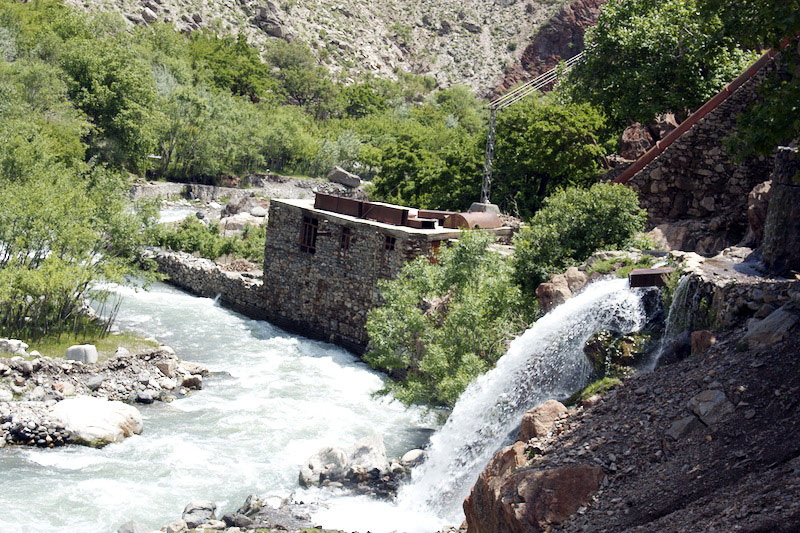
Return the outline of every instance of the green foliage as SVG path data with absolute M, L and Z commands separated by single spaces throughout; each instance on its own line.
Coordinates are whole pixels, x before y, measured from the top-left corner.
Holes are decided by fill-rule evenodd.
M 778 146 L 800 138 L 800 78 L 797 73 L 800 66 L 800 49 L 797 35 L 800 31 L 800 0 L 744 0 L 733 4 L 719 0 L 699 0 L 703 17 L 717 16 L 722 20 L 726 34 L 730 35 L 744 46 L 756 48 L 771 47 L 782 50 L 780 62 L 784 67 L 781 72 L 769 75 L 761 85 L 762 98 L 754 103 L 738 120 L 737 129 L 730 146 L 740 158 L 756 155 L 768 155 Z M 784 39 L 791 39 L 787 47 L 781 49 Z
M 563 403 L 568 406 L 576 405 L 589 398 L 592 396 L 604 393 L 615 388 L 623 382 L 617 377 L 604 377 L 591 383 L 584 388 L 578 391 Z
M 548 278 L 554 272 L 563 270 L 572 264 L 583 261 L 596 251 L 602 249 L 612 249 L 626 246 L 634 235 L 644 229 L 647 213 L 640 208 L 635 191 L 622 185 L 598 183 L 587 189 L 574 187 L 559 191 L 545 199 L 543 206 L 532 219 L 529 226 L 525 227 L 515 236 L 514 275 L 524 294 L 531 298 L 537 286 Z
M 239 96 L 245 96 L 255 103 L 272 98 L 272 93 L 277 90 L 277 82 L 270 76 L 268 65 L 262 62 L 256 50 L 248 44 L 244 35 L 240 34 L 236 37 L 220 37 L 206 30 L 201 32 L 192 32 L 188 45 L 188 56 L 197 70 L 208 69 L 211 86 L 220 89 L 226 89 Z
M 634 121 L 649 123 L 662 113 L 672 112 L 681 117 L 696 109 L 738 75 L 754 58 L 754 54 L 743 49 L 724 30 L 723 22 L 714 11 L 702 16 L 698 6 L 704 0 L 611 0 L 603 6 L 597 25 L 587 31 L 585 59 L 571 71 L 568 87 L 575 98 L 600 106 L 618 128 Z M 738 4 L 729 6 L 749 19 L 753 16 Z
M 641 268 L 646 268 L 651 267 L 654 263 L 654 259 L 649 256 L 644 256 L 640 259 L 634 262 L 630 257 L 612 258 L 597 262 L 592 264 L 591 268 L 587 270 L 587 275 L 591 275 L 592 273 L 609 274 L 613 272 L 617 278 L 627 278 L 631 270 Z
M 235 258 L 243 258 L 256 263 L 262 263 L 263 259 L 266 231 L 266 226 L 254 227 L 247 225 L 241 234 L 227 236 L 223 236 L 217 224 L 206 225 L 193 217 L 188 217 L 175 228 L 160 226 L 152 239 L 152 244 L 171 250 L 195 253 L 202 257 L 213 260 L 223 256 L 231 256 Z
M 321 118 L 334 111 L 337 100 L 337 88 L 328 76 L 327 70 L 323 67 L 319 66 L 307 46 L 297 42 L 289 43 L 282 40 L 273 40 L 266 54 L 267 63 L 278 69 L 276 77 L 280 85 L 279 94 L 284 97 L 286 102 L 304 107 L 315 117 Z
M 559 104 L 551 97 L 530 97 L 499 113 L 497 120 L 493 200 L 509 211 L 517 211 L 524 217 L 530 217 L 540 206 L 543 199 L 559 189 L 568 186 L 588 186 L 595 182 L 601 171 L 601 161 L 606 152 L 601 145 L 605 121 L 604 116 L 589 104 Z
M 72 39 L 67 46 L 60 63 L 65 72 L 71 79 L 69 86 L 70 95 L 78 107 L 89 116 L 102 139 L 97 139 L 93 144 L 93 150 L 104 160 L 120 166 L 127 161 L 132 170 L 143 171 L 149 154 L 155 146 L 155 139 L 151 111 L 156 95 L 154 83 L 148 66 L 134 50 L 116 39 Z
M 396 279 L 379 283 L 383 303 L 369 312 L 367 325 L 371 345 L 364 359 L 372 366 L 387 372 L 396 378 L 388 383 L 384 392 L 391 392 L 404 403 L 432 406 L 452 406 L 466 386 L 479 375 L 491 368 L 505 351 L 508 340 L 525 327 L 526 318 L 520 307 L 519 289 L 511 282 L 512 271 L 506 259 L 489 250 L 492 236 L 479 232 L 468 232 L 457 243 L 438 253 L 436 265 L 424 256 L 407 264 Z

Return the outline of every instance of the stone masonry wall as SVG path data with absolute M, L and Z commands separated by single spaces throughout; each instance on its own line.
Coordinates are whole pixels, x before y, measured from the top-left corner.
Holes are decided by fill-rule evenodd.
M 631 179 L 628 184 L 639 192 L 641 206 L 648 210 L 650 227 L 682 221 L 687 229 L 666 237 L 673 248 L 707 254 L 712 254 L 741 241 L 747 229 L 747 195 L 756 185 L 769 179 L 773 163 L 773 157 L 753 157 L 741 163 L 734 163 L 725 149 L 725 140 L 735 128 L 737 117 L 758 98 L 757 88 L 767 72 L 776 69 L 775 63 L 771 62 L 689 130 Z
M 424 236 L 409 236 L 406 232 L 386 230 L 358 222 L 332 221 L 308 209 L 273 202 L 270 208 L 269 223 L 265 248 L 264 279 L 264 297 L 267 301 L 266 318 L 277 325 L 304 335 L 342 345 L 357 353 L 364 353 L 368 340 L 365 328 L 367 312 L 378 303 L 379 295 L 376 286 L 379 279 L 394 277 L 407 261 L 430 251 L 430 244 Z M 301 252 L 299 244 L 303 215 L 317 218 L 319 222 L 315 253 Z M 341 237 L 344 226 L 351 230 L 351 240 L 348 251 L 341 250 Z M 385 250 L 385 235 L 392 235 L 396 238 L 394 250 Z
M 153 252 L 152 257 L 157 263 L 160 272 L 167 275 L 171 283 L 181 288 L 198 295 L 213 298 L 218 296 L 223 304 L 251 318 L 264 319 L 267 314 L 265 307 L 270 304 L 263 296 L 263 288 L 260 272 L 252 273 L 227 272 L 211 260 L 195 257 L 184 252 L 175 252 L 158 250 Z

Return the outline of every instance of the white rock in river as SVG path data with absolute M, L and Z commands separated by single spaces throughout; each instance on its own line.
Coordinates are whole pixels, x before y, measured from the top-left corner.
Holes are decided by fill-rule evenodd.
M 376 433 L 365 437 L 356 442 L 350 450 L 348 454 L 349 464 L 350 468 L 359 468 L 368 471 L 375 469 L 384 472 L 389 468 L 388 460 L 383 437 Z
M 325 479 L 337 480 L 341 478 L 345 475 L 348 463 L 348 459 L 346 454 L 342 449 L 331 447 L 325 447 L 309 458 L 304 465 L 301 466 L 299 478 L 301 486 L 318 486 Z
M 2 389 L 0 389 L 0 402 L 9 402 L 13 400 L 13 394 L 9 391 Z
M 142 417 L 137 409 L 122 402 L 87 396 L 81 396 L 63 400 L 53 406 L 50 413 L 52 417 L 61 421 L 72 436 L 72 440 L 78 443 L 96 447 L 101 447 L 113 442 L 118 442 L 131 435 L 141 433 L 143 426 Z
M 79 361 L 79 362 L 92 364 L 97 362 L 98 358 L 97 350 L 95 346 L 90 344 L 84 345 L 77 345 L 69 347 L 66 352 L 66 359 L 71 360 Z

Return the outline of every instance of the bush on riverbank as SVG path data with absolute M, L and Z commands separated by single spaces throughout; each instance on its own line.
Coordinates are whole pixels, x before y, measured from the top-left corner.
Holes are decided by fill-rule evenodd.
M 556 192 L 545 200 L 542 208 L 536 213 L 528 226 L 524 227 L 515 237 L 514 277 L 524 294 L 532 297 L 537 286 L 547 280 L 550 276 L 586 259 L 598 249 L 620 249 L 631 244 L 637 233 L 643 231 L 647 213 L 640 208 L 636 192 L 626 186 L 598 183 L 587 189 L 573 187 Z
M 243 258 L 258 264 L 263 263 L 266 232 L 266 225 L 253 227 L 248 224 L 240 234 L 226 236 L 222 235 L 218 224 L 212 223 L 207 225 L 192 216 L 183 220 L 176 229 L 171 228 L 161 225 L 155 233 L 152 244 L 174 251 L 182 251 L 190 253 L 196 253 L 202 257 L 213 260 L 225 255 L 229 255 L 235 258 Z
M 372 367 L 388 372 L 394 379 L 387 383 L 385 391 L 391 392 L 404 403 L 452 407 L 470 381 L 491 368 L 506 350 L 508 340 L 526 327 L 529 317 L 523 312 L 519 290 L 512 281 L 512 271 L 508 260 L 488 249 L 493 240 L 489 234 L 468 231 L 458 242 L 437 254 L 438 265 L 424 256 L 406 265 L 396 280 L 385 280 L 379 284 L 384 303 L 368 313 L 367 327 L 371 343 L 365 359 Z

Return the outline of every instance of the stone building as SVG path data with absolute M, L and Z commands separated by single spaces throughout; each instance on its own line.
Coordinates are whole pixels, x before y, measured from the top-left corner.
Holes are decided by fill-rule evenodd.
M 416 218 L 424 212 L 402 207 L 317 195 L 317 200 L 273 199 L 270 206 L 268 231 L 266 235 L 263 290 L 265 318 L 279 326 L 306 336 L 335 343 L 362 354 L 368 341 L 365 329 L 367 312 L 379 302 L 379 295 L 376 286 L 379 279 L 395 277 L 406 262 L 422 255 L 431 255 L 445 241 L 458 238 L 460 230 L 442 228 L 440 221 Z

